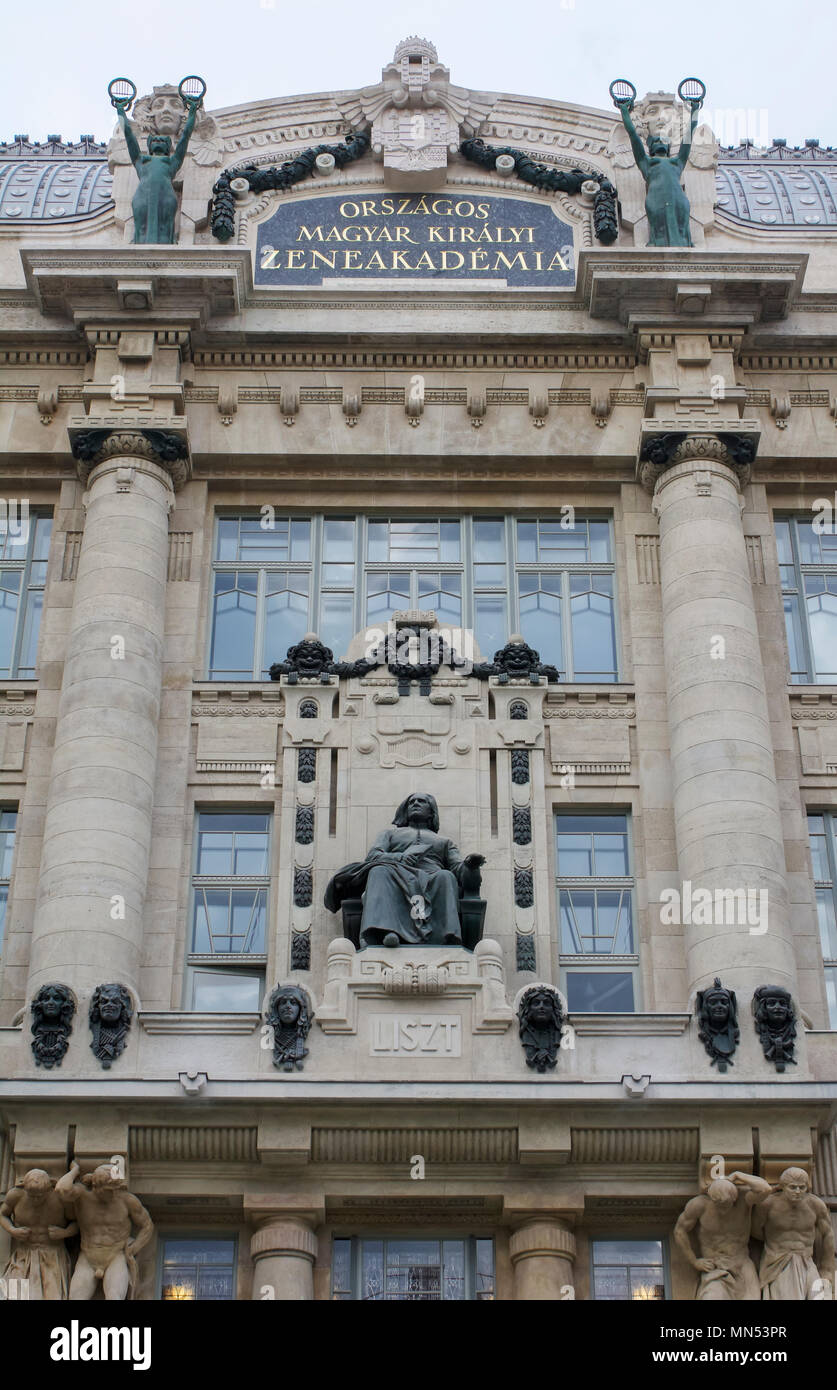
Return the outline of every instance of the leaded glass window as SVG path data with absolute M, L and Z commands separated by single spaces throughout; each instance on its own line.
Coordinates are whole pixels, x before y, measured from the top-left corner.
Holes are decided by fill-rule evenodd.
M 592 1271 L 592 1298 L 596 1301 L 661 1301 L 666 1299 L 666 1267 L 663 1241 L 657 1240 L 596 1239 L 591 1241 Z
M 190 1238 L 166 1237 L 162 1240 L 161 1275 L 161 1299 L 165 1301 L 230 1301 L 236 1298 L 237 1241 L 231 1238 L 221 1239 L 198 1237 Z
M 493 1240 L 481 1238 L 458 1238 L 432 1239 L 392 1238 L 334 1239 L 332 1249 L 332 1298 L 336 1300 L 371 1301 L 483 1301 L 495 1298 Z

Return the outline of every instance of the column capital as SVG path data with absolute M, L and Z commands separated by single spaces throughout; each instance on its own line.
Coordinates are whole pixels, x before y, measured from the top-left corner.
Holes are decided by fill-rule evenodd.
M 716 464 L 732 470 L 740 489 L 749 481 L 751 465 L 756 453 L 757 441 L 748 435 L 728 433 L 691 433 L 667 432 L 648 436 L 642 445 L 637 466 L 638 481 L 649 491 L 654 492 L 659 479 L 671 469 L 681 465 L 691 465 L 692 470 L 707 470 Z
M 525 1258 L 544 1256 L 560 1256 L 573 1261 L 576 1253 L 576 1242 L 573 1232 L 565 1223 L 554 1219 L 537 1219 L 521 1225 L 511 1236 L 509 1246 L 511 1260 L 513 1264 Z
M 92 470 L 98 463 L 117 458 L 133 458 L 153 462 L 167 472 L 175 489 L 183 485 L 189 478 L 191 471 L 187 438 L 183 432 L 172 430 L 128 428 L 91 428 L 71 431 L 70 447 L 77 464 L 80 481 L 86 484 Z

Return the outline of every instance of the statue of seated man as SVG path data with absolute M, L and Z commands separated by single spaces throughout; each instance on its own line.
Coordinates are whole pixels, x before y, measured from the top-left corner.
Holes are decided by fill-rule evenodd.
M 360 938 L 361 947 L 372 946 L 462 944 L 459 904 L 460 893 L 478 894 L 481 882 L 480 867 L 486 860 L 476 853 L 462 858 L 454 842 L 440 835 L 437 801 L 430 794 L 412 793 L 398 807 L 391 827 L 378 836 L 363 862 L 346 865 L 331 880 L 325 892 L 325 907 L 336 913 L 346 898 L 364 896 Z

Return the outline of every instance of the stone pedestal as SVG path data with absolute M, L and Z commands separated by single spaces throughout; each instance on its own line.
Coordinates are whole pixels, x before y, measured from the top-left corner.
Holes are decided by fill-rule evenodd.
M 565 1300 L 574 1298 L 573 1266 L 576 1249 L 574 1234 L 566 1224 L 553 1218 L 529 1221 L 511 1235 L 509 1250 L 514 1273 L 514 1297 L 515 1301 Z
M 252 1296 L 254 1300 L 273 1299 L 283 1301 L 313 1300 L 313 1269 L 318 1247 L 317 1238 L 307 1221 L 297 1217 L 267 1217 L 252 1236 L 250 1250 L 254 1265 Z
M 96 432 L 94 453 L 86 457 L 81 476 L 87 475 L 86 512 L 57 723 L 42 852 L 39 896 L 33 933 L 29 986 L 30 998 L 44 982 L 59 981 L 84 994 L 102 982 L 116 981 L 138 992 L 143 906 L 148 868 L 161 687 L 169 513 L 173 500 L 172 464 L 161 465 L 160 441 L 150 442 L 140 433 L 108 433 Z
M 713 924 L 693 920 L 703 913 L 683 911 L 690 992 L 710 985 L 716 975 L 742 995 L 763 983 L 781 984 L 796 994 L 796 975 L 791 942 L 782 825 L 758 631 L 741 518 L 742 470 L 720 438 L 689 436 L 670 449 L 654 484 L 654 508 L 660 523 L 661 598 L 677 853 L 681 888 L 681 912 L 686 905 L 688 890 L 709 889 L 716 904 L 716 890 L 739 891 L 739 904 L 712 908 Z M 742 891 L 749 892 L 752 918 L 766 901 L 766 924 L 745 921 Z

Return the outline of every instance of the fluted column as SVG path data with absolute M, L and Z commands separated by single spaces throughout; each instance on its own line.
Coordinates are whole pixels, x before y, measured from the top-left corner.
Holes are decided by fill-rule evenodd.
M 575 1237 L 567 1224 L 555 1219 L 536 1219 L 521 1226 L 512 1235 L 510 1241 L 510 1256 L 514 1272 L 514 1297 L 516 1301 L 565 1300 L 574 1298 L 573 1263 L 576 1251 Z
M 251 1236 L 250 1250 L 254 1265 L 252 1296 L 254 1300 L 273 1299 L 283 1301 L 313 1300 L 313 1269 L 319 1243 L 309 1224 L 303 1218 L 270 1216 Z
M 779 984 L 796 993 L 796 975 L 791 941 L 782 825 L 757 621 L 741 517 L 741 487 L 747 473 L 738 448 L 714 435 L 658 441 L 650 466 L 660 530 L 661 596 L 676 840 L 690 992 L 709 985 L 717 974 L 725 984 L 745 991 L 763 983 Z M 738 910 L 687 913 L 686 883 L 693 889 L 726 890 L 751 890 L 752 918 L 766 901 L 759 896 L 766 889 L 767 925 L 727 919 Z
M 78 438 L 74 444 L 85 492 L 86 519 L 79 561 L 55 735 L 30 962 L 29 997 L 45 982 L 61 982 L 84 994 L 100 983 L 114 981 L 138 991 L 143 906 L 148 868 L 162 667 L 169 511 L 174 501 L 173 484 L 184 472 L 182 439 L 152 431 L 124 433 L 100 430 Z

